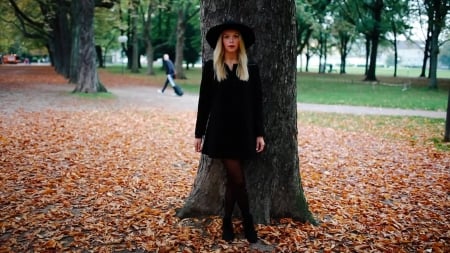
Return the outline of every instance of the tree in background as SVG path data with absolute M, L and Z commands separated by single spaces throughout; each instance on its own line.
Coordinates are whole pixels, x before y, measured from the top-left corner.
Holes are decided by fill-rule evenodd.
M 346 21 L 343 17 L 341 8 L 337 8 L 336 13 L 337 11 L 335 22 L 334 20 L 332 32 L 337 39 L 337 45 L 339 52 L 340 56 L 340 60 L 339 73 L 344 75 L 346 72 L 346 60 L 349 53 L 352 47 L 351 46 L 355 39 L 355 27 Z
M 189 65 L 193 65 L 198 62 L 198 61 L 200 57 L 199 49 L 201 48 L 201 43 L 200 30 L 199 23 L 197 22 L 190 22 L 187 24 L 186 31 L 186 38 L 184 50 L 184 59 L 186 63 L 186 69 L 189 69 Z
M 447 109 L 446 118 L 445 131 L 444 138 L 444 142 L 450 142 L 450 90 L 449 88 L 448 96 Z
M 186 28 L 190 20 L 195 17 L 198 17 L 199 10 L 198 1 L 186 0 L 179 0 L 176 4 L 178 5 L 177 14 L 176 40 L 175 65 L 176 72 L 177 74 L 177 78 L 186 79 L 186 76 L 183 69 L 184 53 L 185 44 L 186 36 Z
M 397 48 L 398 38 L 400 34 L 404 34 L 412 28 L 407 24 L 407 20 L 410 16 L 409 10 L 408 5 L 409 7 L 409 0 L 386 0 L 386 8 L 385 12 L 386 20 L 390 26 L 388 34 L 393 35 L 389 38 L 386 38 L 392 45 L 394 49 L 394 56 L 393 60 L 394 70 L 393 76 L 396 77 L 397 75 L 398 56 L 398 52 Z
M 96 55 L 94 37 L 94 18 L 95 0 L 80 0 L 78 4 L 72 3 L 72 8 L 78 9 L 73 11 L 81 15 L 71 18 L 76 20 L 75 24 L 79 27 L 79 51 L 80 55 L 79 60 L 76 64 L 78 65 L 78 78 L 74 92 L 92 93 L 101 92 L 107 92 L 106 88 L 100 83 L 96 66 Z
M 314 30 L 314 25 L 316 21 L 313 15 L 312 8 L 309 3 L 309 1 L 301 0 L 296 0 L 296 20 L 297 28 L 296 26 L 297 34 L 297 54 L 301 56 L 304 50 L 308 47 L 310 39 Z M 308 72 L 308 59 L 305 67 L 305 71 Z M 302 71 L 302 64 L 299 71 Z
M 296 65 L 297 47 L 296 42 L 295 5 L 294 0 L 249 0 L 245 1 L 235 0 L 202 0 L 201 5 L 202 34 L 204 35 L 209 28 L 228 19 L 243 22 L 254 28 L 256 36 L 256 43 L 249 50 L 249 59 L 258 63 L 260 70 L 263 95 L 267 148 L 259 158 L 247 165 L 245 170 L 250 199 L 251 212 L 254 216 L 256 222 L 268 224 L 272 218 L 290 217 L 306 222 L 316 223 L 310 211 L 302 187 L 299 169 L 298 145 L 297 140 Z M 223 211 L 223 201 L 225 172 L 220 161 L 212 160 L 202 154 L 198 172 L 193 188 L 184 205 L 176 214 L 180 217 L 197 217 L 205 215 L 220 215 Z M 212 50 L 203 42 L 203 60 L 212 58 Z
M 434 89 L 438 89 L 437 76 L 437 68 L 439 49 L 440 48 L 439 37 L 445 26 L 446 22 L 446 18 L 449 13 L 450 9 L 450 1 L 434 0 L 425 0 L 424 2 L 427 10 L 428 18 L 429 31 L 430 36 L 426 39 L 430 39 L 429 46 L 430 59 L 429 76 L 429 88 Z

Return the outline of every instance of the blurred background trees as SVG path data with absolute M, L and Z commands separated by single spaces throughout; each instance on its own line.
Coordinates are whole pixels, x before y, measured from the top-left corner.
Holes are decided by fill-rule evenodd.
M 367 81 L 376 81 L 376 67 L 388 63 L 379 61 L 377 57 L 381 51 L 390 50 L 389 63 L 394 66 L 393 75 L 396 76 L 396 68 L 400 59 L 397 53 L 398 44 L 402 41 L 409 40 L 423 49 L 422 76 L 430 79 L 430 88 L 437 88 L 436 75 L 437 65 L 450 66 L 449 59 L 450 22 L 449 17 L 450 1 L 434 0 L 313 0 L 296 0 L 297 26 L 297 52 L 302 60 L 299 71 L 309 71 L 309 60 L 313 55 L 319 58 L 319 73 L 335 71 L 345 75 L 348 56 L 357 52 L 365 54 L 365 73 Z M 94 31 L 96 62 L 98 67 L 104 67 L 111 62 L 113 52 L 121 52 L 128 71 L 137 72 L 146 67 L 146 74 L 154 75 L 153 62 L 166 53 L 174 60 L 179 78 L 185 78 L 184 71 L 200 60 L 201 47 L 200 26 L 200 0 L 93 0 L 95 5 L 94 20 Z M 76 1 L 64 0 L 6 0 L 0 2 L 0 24 L 2 31 L 0 38 L 0 54 L 16 53 L 23 59 L 27 58 L 33 62 L 40 61 L 49 61 L 59 73 L 71 80 L 76 81 L 77 54 L 72 49 L 77 46 L 75 38 L 80 36 L 77 26 L 78 16 L 72 12 Z M 333 70 L 333 63 L 329 63 L 330 54 L 339 54 L 340 63 Z M 119 43 L 117 38 L 122 35 L 127 37 L 126 43 Z

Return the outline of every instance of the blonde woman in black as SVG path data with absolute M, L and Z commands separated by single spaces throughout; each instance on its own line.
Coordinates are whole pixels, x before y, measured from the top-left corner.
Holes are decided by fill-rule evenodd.
M 257 235 L 250 212 L 242 161 L 255 158 L 256 154 L 263 151 L 265 147 L 262 112 L 262 101 L 260 77 L 257 65 L 248 63 L 246 49 L 254 43 L 255 37 L 253 30 L 244 24 L 228 21 L 210 29 L 206 35 L 207 42 L 214 50 L 213 59 L 206 62 L 203 67 L 195 132 L 195 150 L 211 157 L 222 161 L 226 170 L 227 180 L 224 204 L 223 231 L 222 238 L 227 241 L 231 241 L 235 238 L 232 221 L 232 213 L 236 202 L 241 210 L 246 240 L 254 244 L 257 240 Z

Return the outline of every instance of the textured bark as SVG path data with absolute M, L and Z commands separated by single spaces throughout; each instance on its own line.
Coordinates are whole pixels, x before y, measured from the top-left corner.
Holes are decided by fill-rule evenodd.
M 233 19 L 245 23 L 254 28 L 256 36 L 256 43 L 249 49 L 249 59 L 258 63 L 262 82 L 266 137 L 266 150 L 255 160 L 245 164 L 245 172 L 250 201 L 250 206 L 256 222 L 268 224 L 272 218 L 290 217 L 298 220 L 316 223 L 309 210 L 303 191 L 300 178 L 297 136 L 296 73 L 296 43 L 295 4 L 293 0 L 251 0 L 247 1 L 231 0 L 202 0 L 201 5 L 202 38 L 209 28 L 228 19 Z M 195 217 L 203 215 L 221 215 L 223 211 L 224 172 L 220 161 L 212 161 L 204 155 L 200 162 L 200 167 L 192 191 L 182 209 L 176 214 L 180 217 Z M 205 41 L 203 41 L 203 59 L 211 59 L 212 51 Z
M 68 17 L 70 16 L 69 11 L 70 7 L 65 1 L 61 0 L 57 0 L 55 6 L 55 15 L 56 15 L 50 24 L 53 30 L 53 38 L 49 41 L 50 47 L 53 53 L 53 63 L 56 71 L 68 79 L 70 76 L 70 61 L 71 49 L 72 44 L 71 39 L 71 35 Z
M 178 11 L 177 13 L 178 17 L 177 22 L 176 44 L 175 67 L 177 78 L 182 79 L 186 79 L 186 76 L 183 69 L 183 63 L 184 55 L 183 51 L 185 43 L 186 19 L 185 21 L 186 11 L 188 11 L 183 8 L 185 7 L 181 7 Z
M 75 92 L 79 92 L 92 93 L 106 91 L 102 84 L 99 82 L 97 69 L 96 66 L 96 56 L 94 38 L 94 29 L 93 25 L 94 17 L 95 0 L 80 0 L 81 14 L 78 18 L 80 23 L 80 58 L 78 82 L 74 91 Z
M 445 129 L 444 142 L 450 142 L 450 90 L 449 88 L 448 98 L 447 107 L 446 120 Z
M 75 84 L 78 83 L 79 74 L 80 50 L 80 32 L 81 26 L 80 19 L 72 18 L 71 25 L 71 29 L 72 27 L 71 33 L 72 37 L 71 42 L 72 47 L 71 48 L 70 64 L 69 79 L 69 83 Z M 78 17 L 82 15 L 82 9 L 79 1 L 75 1 L 71 3 L 71 17 Z
M 384 5 L 383 0 L 375 0 L 371 9 L 373 17 L 374 23 L 373 29 L 370 33 L 371 48 L 370 55 L 370 61 L 365 80 L 368 81 L 377 81 L 376 75 L 376 71 L 377 55 L 381 31 L 380 29 L 381 21 L 381 17 Z
M 147 15 L 146 19 L 144 16 L 144 26 L 143 35 L 146 46 L 146 54 L 148 67 L 147 68 L 147 74 L 149 75 L 153 75 L 155 74 L 153 66 L 154 56 L 154 51 L 152 41 L 152 19 L 151 17 L 153 13 L 153 7 L 154 1 L 149 1 L 147 11 Z
M 131 37 L 132 49 L 131 68 L 131 72 L 134 73 L 139 73 L 139 65 L 140 57 L 139 53 L 138 36 L 138 29 L 137 25 L 138 19 L 138 11 L 139 1 L 133 0 L 132 3 L 132 7 L 130 11 L 131 15 L 131 31 L 132 35 Z

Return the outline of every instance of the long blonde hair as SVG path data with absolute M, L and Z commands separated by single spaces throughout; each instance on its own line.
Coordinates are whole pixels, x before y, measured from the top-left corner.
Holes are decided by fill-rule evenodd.
M 224 51 L 222 41 L 222 33 L 217 40 L 216 46 L 213 53 L 213 62 L 215 77 L 219 82 L 227 78 L 227 73 L 225 68 L 224 55 Z M 247 65 L 248 61 L 246 50 L 244 43 L 241 37 L 239 45 L 238 59 L 237 76 L 240 80 L 245 81 L 249 81 L 249 74 Z

